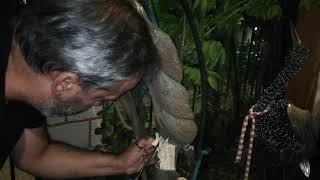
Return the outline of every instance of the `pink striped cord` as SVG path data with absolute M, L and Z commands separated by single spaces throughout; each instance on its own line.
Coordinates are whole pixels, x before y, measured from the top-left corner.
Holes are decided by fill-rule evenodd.
M 266 113 L 267 113 L 270 108 L 269 107 L 263 111 L 261 112 L 254 112 L 253 108 L 255 107 L 253 105 L 249 110 L 249 112 L 244 119 L 241 131 L 241 133 L 238 148 L 235 160 L 235 163 L 239 163 L 242 157 L 243 150 L 244 146 L 244 141 L 245 135 L 249 121 L 250 119 L 251 121 L 251 129 L 249 139 L 249 146 L 247 154 L 247 158 L 245 171 L 244 180 L 248 180 L 249 176 L 251 162 L 253 149 L 255 135 L 256 127 L 256 117 L 260 116 Z

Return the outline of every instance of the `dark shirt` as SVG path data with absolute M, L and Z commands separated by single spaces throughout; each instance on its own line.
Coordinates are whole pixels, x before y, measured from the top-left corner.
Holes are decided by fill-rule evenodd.
M 4 162 L 12 150 L 22 134 L 23 130 L 27 128 L 34 128 L 42 126 L 45 122 L 45 117 L 41 113 L 25 103 L 21 102 L 13 101 L 6 101 L 5 94 L 5 75 L 10 51 L 13 29 L 11 23 L 10 23 L 15 12 L 18 4 L 18 0 L 1 0 L 0 3 L 0 170 L 2 167 Z

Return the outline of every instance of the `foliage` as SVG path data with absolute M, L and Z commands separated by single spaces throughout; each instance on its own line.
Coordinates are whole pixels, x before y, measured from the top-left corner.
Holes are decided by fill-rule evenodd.
M 278 20 L 282 15 L 282 10 L 278 0 L 190 0 L 190 5 L 194 15 L 202 42 L 202 48 L 206 62 L 206 68 L 211 95 L 209 98 L 216 100 L 212 94 L 219 93 L 220 102 L 216 108 L 220 111 L 228 110 L 229 114 L 236 113 L 233 98 L 240 98 L 235 96 L 234 90 L 230 84 L 234 83 L 233 78 L 243 78 L 240 67 L 244 66 L 241 62 L 247 62 L 248 58 L 249 44 L 253 30 L 249 28 L 244 28 L 244 22 L 250 18 L 260 21 Z M 171 36 L 174 41 L 176 46 L 181 53 L 181 57 L 183 64 L 184 79 L 183 83 L 188 89 L 193 100 L 194 110 L 196 114 L 200 112 L 201 106 L 201 95 L 198 90 L 201 85 L 201 80 L 199 67 L 193 39 L 183 11 L 178 0 L 153 0 L 158 18 L 160 28 Z M 96 132 L 102 135 L 104 144 L 111 145 L 110 142 L 122 142 L 122 146 L 126 145 L 125 141 L 131 138 L 132 133 L 122 127 L 119 123 L 115 121 L 116 117 L 109 115 L 114 114 L 113 106 L 108 107 L 104 106 L 101 116 L 105 118 L 101 126 Z M 234 174 L 228 174 L 217 168 L 211 168 L 209 172 L 215 175 L 216 179 L 237 179 Z M 314 6 L 320 6 L 320 0 L 301 0 L 300 7 L 304 7 L 308 9 Z M 211 116 L 215 121 L 218 121 L 213 112 Z M 212 99 L 209 104 L 211 108 L 215 102 Z M 236 42 L 229 40 L 230 36 L 234 37 Z M 253 88 L 253 85 L 248 85 L 247 88 Z M 226 121 L 232 121 L 231 116 Z M 143 117 L 150 119 L 147 115 Z M 143 104 L 148 107 L 145 101 Z M 238 117 L 241 112 L 237 112 Z M 247 96 L 242 99 L 248 99 Z M 233 66 L 229 65 L 233 63 Z M 119 148 L 118 151 L 123 148 Z M 227 136 L 221 137 L 226 138 Z
M 104 151 L 108 152 L 119 153 L 123 151 L 130 143 L 131 138 L 134 134 L 132 132 L 124 128 L 121 123 L 118 119 L 116 115 L 114 107 L 114 103 L 110 103 L 106 102 L 102 105 L 102 110 L 97 113 L 97 114 L 102 120 L 100 126 L 100 127 L 95 129 L 95 134 L 97 135 L 101 135 L 102 139 L 102 144 L 97 146 L 98 149 Z
M 217 80 L 222 80 L 222 77 L 216 72 L 214 70 L 218 63 L 222 64 L 225 62 L 226 54 L 224 49 L 221 43 L 216 41 L 205 41 L 203 44 L 203 50 L 206 60 L 206 68 L 208 75 L 208 82 L 211 88 L 218 90 L 217 87 Z M 185 77 L 189 80 L 195 85 L 200 86 L 201 82 L 200 72 L 199 68 L 185 65 L 184 68 Z
M 242 35 L 240 31 L 244 21 L 248 16 L 263 21 L 275 19 L 279 19 L 282 13 L 280 6 L 276 0 L 192 0 L 190 4 L 194 16 L 202 43 L 202 48 L 206 62 L 206 69 L 208 76 L 208 83 L 210 88 L 210 92 L 217 92 L 226 94 L 226 98 L 221 100 L 224 104 L 218 105 L 217 109 L 219 110 L 232 108 L 232 97 L 234 96 L 230 91 L 222 92 L 228 88 L 228 67 L 231 62 L 230 57 L 238 50 L 230 51 L 230 42 L 226 41 L 228 35 L 232 34 L 236 39 Z M 181 57 L 183 62 L 184 84 L 188 89 L 193 98 L 191 98 L 195 113 L 199 113 L 201 108 L 201 94 L 197 93 L 201 83 L 201 78 L 195 47 L 189 27 L 186 22 L 186 18 L 178 2 L 180 1 L 160 0 L 155 0 L 156 9 L 159 19 L 160 28 L 169 34 L 175 42 L 179 52 L 183 52 Z M 211 173 L 216 177 L 228 179 L 237 179 L 236 174 L 228 174 L 216 169 L 211 169 Z M 242 52 L 247 52 L 248 46 L 244 45 Z M 245 37 L 253 31 L 244 32 Z M 213 102 L 210 102 L 208 106 L 213 107 Z M 240 46 L 234 46 L 237 50 Z
M 247 16 L 253 17 L 264 21 L 267 20 L 276 19 L 280 17 L 282 13 L 281 8 L 277 0 L 226 0 L 223 4 L 222 8 L 216 9 L 217 12 L 214 17 L 210 29 L 206 34 L 207 35 L 213 31 L 213 30 L 218 29 L 221 31 L 226 31 L 233 28 L 233 26 L 239 26 L 245 18 Z
M 313 7 L 320 7 L 320 1 L 318 0 L 301 0 L 300 3 L 300 8 L 305 8 L 309 10 L 310 9 Z
M 256 18 L 264 20 L 268 20 L 275 19 L 281 17 L 282 11 L 282 10 L 277 0 L 260 0 L 258 1 L 252 1 L 254 2 L 246 11 L 246 13 L 250 16 L 256 17 Z
M 239 27 L 245 15 L 254 17 L 263 20 L 267 20 L 280 17 L 281 13 L 281 8 L 276 0 L 226 0 L 218 7 L 216 0 L 192 0 L 191 4 L 197 23 L 200 35 L 203 42 L 203 51 L 205 56 L 208 76 L 208 82 L 211 88 L 218 90 L 218 81 L 223 82 L 223 78 L 219 72 L 216 72 L 220 69 L 217 65 L 222 66 L 226 60 L 226 54 L 222 43 L 207 37 L 213 32 L 218 31 L 227 31 L 231 29 L 235 26 Z M 163 0 L 157 0 L 155 3 L 161 29 L 168 33 L 176 42 L 181 40 L 183 37 L 185 54 L 184 61 L 184 66 L 185 82 L 186 86 L 193 84 L 200 85 L 200 72 L 197 63 L 196 55 L 194 50 L 194 46 L 190 30 L 185 24 L 185 17 L 183 16 L 183 12 L 179 4 L 179 1 Z
M 195 0 L 193 4 L 193 11 L 201 17 L 205 17 L 207 13 L 216 8 L 216 0 Z

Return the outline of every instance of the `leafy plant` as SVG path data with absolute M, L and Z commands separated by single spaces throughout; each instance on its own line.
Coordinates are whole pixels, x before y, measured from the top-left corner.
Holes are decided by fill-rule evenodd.
M 211 88 L 218 90 L 217 83 L 218 80 L 222 80 L 222 77 L 216 72 L 214 70 L 218 63 L 219 65 L 224 64 L 226 58 L 226 54 L 224 49 L 221 43 L 217 41 L 205 41 L 203 44 L 203 50 L 206 60 L 206 70 L 208 74 L 208 82 Z M 194 67 L 185 65 L 184 68 L 184 73 L 187 80 L 191 81 L 192 84 L 199 86 L 201 83 L 201 79 L 200 72 L 199 68 L 194 65 Z
M 300 3 L 300 8 L 305 8 L 309 10 L 310 9 L 313 7 L 320 7 L 320 1 L 318 0 L 301 0 Z
M 199 17 L 204 17 L 207 13 L 216 8 L 216 0 L 195 0 L 193 4 L 193 9 L 194 13 L 198 14 L 199 15 L 201 16 Z
M 277 0 L 259 0 L 254 2 L 245 12 L 250 16 L 256 17 L 256 18 L 264 20 L 268 20 L 275 19 L 281 17 L 282 13 L 282 10 Z
M 102 110 L 97 113 L 97 114 L 102 120 L 100 126 L 100 127 L 95 129 L 95 134 L 97 135 L 101 135 L 101 144 L 97 145 L 96 149 L 100 151 L 104 151 L 108 152 L 119 153 L 123 151 L 130 143 L 130 140 L 133 135 L 133 133 L 125 128 L 123 126 L 117 117 L 114 109 L 114 105 L 113 101 L 112 103 L 105 102 L 102 106 Z

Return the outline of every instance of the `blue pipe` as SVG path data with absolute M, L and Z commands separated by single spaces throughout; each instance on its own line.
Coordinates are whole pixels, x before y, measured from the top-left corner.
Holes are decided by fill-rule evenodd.
M 201 149 L 200 154 L 197 159 L 194 169 L 192 173 L 191 180 L 197 180 L 200 168 L 202 163 L 203 157 L 208 155 L 210 153 L 211 149 L 207 148 L 209 149 L 203 150 L 202 151 Z

